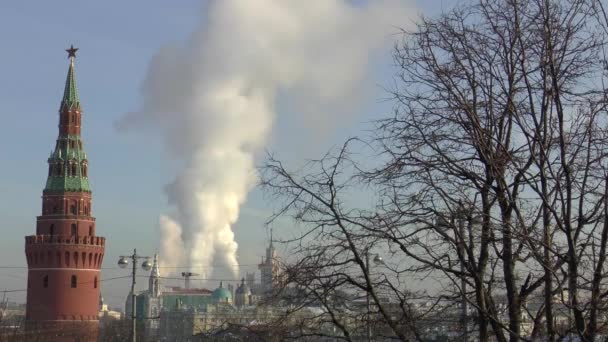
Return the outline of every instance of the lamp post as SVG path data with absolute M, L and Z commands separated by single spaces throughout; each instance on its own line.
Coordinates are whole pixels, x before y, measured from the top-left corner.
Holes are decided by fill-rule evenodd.
M 468 342 L 468 305 L 466 296 L 467 286 L 466 280 L 464 276 L 465 272 L 465 266 L 462 262 L 460 267 L 461 275 L 461 287 L 462 291 L 461 306 L 461 321 L 463 342 Z M 459 217 L 458 227 L 461 241 L 458 245 L 460 255 L 464 255 L 465 251 L 465 230 L 464 219 L 461 217 Z
M 132 316 L 131 314 L 132 322 L 132 342 L 136 342 L 137 338 L 136 331 L 136 297 L 135 290 L 136 280 L 137 264 L 140 259 L 145 259 L 141 266 L 145 271 L 149 271 L 152 267 L 152 265 L 149 260 L 151 258 L 146 256 L 137 255 L 135 248 L 132 255 L 120 256 L 118 263 L 119 267 L 123 268 L 127 267 L 129 263 L 129 259 L 132 260 L 132 273 L 131 296 L 132 304 L 131 302 Z
M 366 291 L 367 316 L 367 322 L 366 326 L 367 340 L 368 342 L 372 341 L 372 334 L 370 321 L 371 311 L 370 299 L 370 295 L 371 287 L 370 291 Z M 370 277 L 370 271 L 369 248 L 365 250 L 365 259 L 366 269 L 368 273 L 368 277 Z M 375 254 L 373 261 L 375 265 L 385 265 L 384 259 L 377 254 Z
M 466 234 L 465 220 L 471 218 L 460 203 L 457 212 L 452 214 L 450 218 L 450 222 L 447 222 L 440 216 L 437 222 L 437 226 L 441 228 L 450 228 L 453 224 L 457 225 L 458 234 L 460 237 L 457 241 L 457 251 L 459 254 L 464 256 L 465 252 L 466 242 L 465 238 Z M 466 296 L 467 286 L 466 280 L 464 275 L 466 270 L 463 262 L 460 263 L 461 281 L 461 302 L 460 323 L 462 331 L 462 341 L 467 342 L 468 340 L 468 304 Z

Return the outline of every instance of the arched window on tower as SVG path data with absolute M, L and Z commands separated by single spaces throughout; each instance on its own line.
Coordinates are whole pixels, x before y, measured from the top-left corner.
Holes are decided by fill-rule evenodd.
M 77 209 L 76 204 L 72 204 L 70 207 L 70 212 L 72 215 L 76 215 L 77 213 Z
M 71 278 L 71 288 L 77 288 L 77 277 L 76 275 L 72 275 Z
M 98 286 L 98 280 L 96 276 L 94 279 L 94 288 L 97 288 Z
M 68 268 L 70 265 L 70 254 L 69 252 L 65 252 L 65 263 Z
M 43 286 L 44 288 L 48 288 L 49 278 L 48 274 L 47 276 L 46 274 L 43 278 Z
M 76 164 L 72 164 L 72 176 L 75 176 L 73 177 L 77 176 L 77 169 Z
M 93 236 L 93 227 L 91 224 L 89 227 L 89 236 Z
M 74 223 L 72 223 L 71 226 L 71 234 L 72 236 L 76 236 L 77 234 L 77 225 Z
M 49 233 L 52 237 L 54 234 L 54 224 L 51 224 L 49 231 Z

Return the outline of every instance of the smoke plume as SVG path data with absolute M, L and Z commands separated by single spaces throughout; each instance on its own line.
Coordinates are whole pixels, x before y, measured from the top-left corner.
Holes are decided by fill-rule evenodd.
M 276 104 L 279 97 L 288 99 L 291 114 L 308 116 L 306 121 L 325 126 L 332 116 L 354 106 L 365 91 L 371 58 L 379 51 L 387 52 L 396 26 L 407 24 L 413 11 L 401 0 L 376 0 L 362 3 L 342 0 L 216 0 L 208 3 L 199 27 L 185 43 L 163 47 L 151 61 L 143 87 L 143 102 L 139 110 L 128 114 L 117 124 L 124 129 L 152 124 L 158 128 L 167 149 L 180 163 L 174 181 L 165 187 L 169 201 L 176 209 L 174 214 L 161 216 L 161 260 L 164 265 L 184 265 L 210 267 L 215 264 L 227 265 L 237 274 L 237 245 L 231 228 L 239 216 L 239 210 L 256 181 L 254 164 L 256 155 L 267 143 L 276 115 Z

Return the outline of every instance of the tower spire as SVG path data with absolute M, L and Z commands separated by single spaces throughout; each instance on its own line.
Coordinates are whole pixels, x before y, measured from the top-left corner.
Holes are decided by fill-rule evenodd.
M 273 246 L 273 229 L 271 226 L 270 231 L 270 247 L 272 250 Z
M 66 80 L 65 84 L 64 93 L 61 104 L 60 109 L 61 111 L 68 110 L 73 110 L 80 111 L 80 103 L 76 83 L 74 68 L 74 61 L 76 57 L 76 52 L 79 48 L 74 48 L 72 44 L 69 49 L 66 49 L 70 63 Z
M 160 275 L 158 261 L 158 256 L 156 253 L 154 256 L 154 260 L 151 272 L 150 271 L 149 282 L 149 292 L 152 297 L 159 297 L 160 295 Z
M 72 46 L 66 50 L 70 63 L 65 84 L 64 93 L 59 112 L 59 134 L 55 145 L 55 149 L 48 159 L 49 169 L 45 191 L 58 193 L 56 192 L 76 191 L 91 192 L 88 177 L 88 163 L 81 136 L 82 113 L 75 79 L 74 62 L 77 49 Z

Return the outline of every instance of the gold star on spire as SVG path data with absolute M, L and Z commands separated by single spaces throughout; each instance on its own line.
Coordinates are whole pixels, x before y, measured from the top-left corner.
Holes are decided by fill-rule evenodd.
M 79 48 L 74 48 L 72 44 L 70 47 L 70 48 L 65 50 L 67 53 L 68 51 L 68 58 L 74 58 L 76 57 L 76 53 L 78 49 Z

